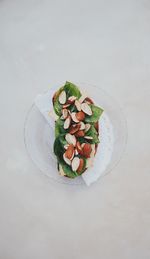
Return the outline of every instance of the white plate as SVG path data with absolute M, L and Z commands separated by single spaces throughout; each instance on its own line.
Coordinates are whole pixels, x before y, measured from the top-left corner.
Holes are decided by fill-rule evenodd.
M 126 122 L 120 108 L 117 104 L 116 101 L 107 94 L 101 89 L 95 86 L 90 86 L 86 84 L 76 84 L 80 87 L 81 91 L 85 91 L 89 94 L 87 95 L 92 98 L 96 104 L 103 108 L 107 116 L 104 115 L 102 118 L 103 122 L 100 121 L 100 130 L 102 135 L 104 132 L 108 132 L 109 128 L 108 126 L 107 119 L 108 117 L 113 129 L 113 137 L 114 141 L 113 146 L 113 151 L 110 158 L 110 153 L 105 151 L 111 148 L 112 150 L 112 145 L 106 149 L 105 146 L 106 146 L 105 141 L 101 141 L 99 145 L 99 149 L 97 153 L 95 158 L 96 162 L 93 169 L 91 168 L 89 172 L 93 173 L 97 171 L 100 176 L 104 175 L 111 171 L 114 167 L 119 161 L 122 155 L 125 148 L 127 137 L 127 133 Z M 42 172 L 58 182 L 62 183 L 71 184 L 84 184 L 83 178 L 80 176 L 74 179 L 68 179 L 70 178 L 60 176 L 57 169 L 57 163 L 56 158 L 53 152 L 54 130 L 47 122 L 36 106 L 33 104 L 27 115 L 25 122 L 24 133 L 24 137 L 26 148 L 29 154 L 33 161 L 36 165 Z M 56 86 L 54 90 L 55 93 Z M 103 155 L 105 152 L 105 157 Z M 112 133 L 110 137 L 111 139 Z

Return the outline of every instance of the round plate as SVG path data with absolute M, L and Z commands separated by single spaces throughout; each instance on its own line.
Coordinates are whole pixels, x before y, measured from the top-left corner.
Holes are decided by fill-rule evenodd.
M 68 179 L 70 178 L 60 176 L 57 169 L 57 163 L 56 158 L 53 152 L 54 131 L 47 122 L 36 106 L 33 104 L 28 113 L 25 121 L 24 134 L 24 139 L 26 148 L 30 156 L 37 167 L 46 175 L 60 183 L 73 184 L 85 184 L 81 176 L 74 179 Z M 120 160 L 126 145 L 127 137 L 127 131 L 126 122 L 122 112 L 120 108 L 117 104 L 115 100 L 98 87 L 94 86 L 90 86 L 82 83 L 83 84 L 77 84 L 82 91 L 86 91 L 89 97 L 94 100 L 95 104 L 103 108 L 109 119 L 113 127 L 113 135 L 114 141 L 113 146 L 113 150 L 110 161 L 104 169 L 101 175 L 104 175 L 111 171 L 117 164 Z M 99 151 L 99 157 L 101 154 Z M 102 144 L 100 142 L 99 146 Z M 98 171 L 98 165 L 97 168 Z

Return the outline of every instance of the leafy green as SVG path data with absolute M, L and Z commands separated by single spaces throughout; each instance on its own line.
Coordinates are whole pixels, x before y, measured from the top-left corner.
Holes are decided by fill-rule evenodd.
M 63 121 L 59 118 L 55 123 L 55 137 L 57 137 L 61 134 L 65 134 L 65 131 L 63 127 L 64 123 L 64 121 Z
M 58 160 L 62 160 L 63 159 L 63 155 L 64 149 L 60 141 L 60 139 L 61 138 L 57 137 L 54 142 L 54 152 L 57 157 Z
M 65 150 L 64 149 L 64 145 L 68 144 L 67 143 L 65 139 L 65 136 L 63 135 L 61 135 L 57 137 L 56 138 L 54 142 L 54 152 L 57 157 L 57 158 L 59 162 L 64 161 L 63 158 L 63 154 Z
M 65 174 L 70 178 L 74 178 L 78 176 L 78 173 L 71 170 L 71 167 L 63 162 L 60 163 Z
M 85 122 L 89 123 L 93 123 L 98 121 L 100 117 L 103 112 L 103 109 L 99 107 L 92 104 L 90 106 L 92 110 L 93 114 L 92 112 L 92 116 L 90 116 L 86 115 L 85 120 Z
M 59 96 L 62 91 L 63 91 L 63 87 L 62 87 L 54 94 L 53 101 L 53 106 L 56 114 L 59 116 L 61 115 L 62 106 L 59 102 Z
M 88 136 L 90 136 L 94 139 L 90 140 L 89 140 L 91 144 L 98 144 L 100 142 L 98 136 L 98 134 L 94 126 L 92 124 L 91 127 L 86 134 Z
M 60 93 L 64 90 L 66 92 L 67 98 L 71 96 L 74 96 L 78 98 L 82 95 L 81 94 L 79 88 L 77 86 L 70 82 L 66 82 L 64 86 L 59 89 L 54 95 L 53 100 L 53 105 L 55 112 L 58 116 L 60 116 L 62 111 L 62 106 L 59 102 L 59 97 Z M 74 110 L 74 107 L 72 106 L 68 109 Z
M 66 90 L 67 98 L 71 96 L 76 96 L 74 97 L 80 98 L 81 94 L 79 88 L 77 86 L 70 82 L 66 81 L 64 88 L 65 92 Z
M 67 144 L 67 142 L 65 138 L 65 135 L 63 134 L 62 133 L 59 137 L 60 143 L 63 147 Z

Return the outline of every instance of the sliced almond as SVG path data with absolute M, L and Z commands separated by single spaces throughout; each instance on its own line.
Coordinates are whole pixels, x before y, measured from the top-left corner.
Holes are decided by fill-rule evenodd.
M 81 121 L 80 124 L 80 130 L 84 130 L 85 129 L 85 125 L 84 122 Z
M 59 164 L 59 171 L 61 176 L 65 176 L 66 175 L 63 170 L 62 166 Z
M 75 135 L 77 137 L 84 137 L 85 134 L 83 130 L 80 130 L 76 132 Z
M 74 103 L 74 101 L 75 101 L 77 97 L 73 96 L 70 96 L 67 101 L 67 103 L 71 103 L 70 104 Z
M 81 110 L 85 113 L 90 116 L 92 115 L 92 111 L 90 106 L 86 103 L 82 103 L 81 106 Z
M 80 160 L 79 157 L 74 157 L 74 159 L 73 159 L 71 164 L 72 168 L 73 171 L 77 171 L 77 169 L 78 169 L 80 164 Z
M 63 119 L 66 119 L 68 115 L 68 110 L 66 108 L 62 110 L 62 113 Z
M 83 152 L 83 156 L 87 158 L 89 158 L 92 151 L 92 149 L 91 144 L 87 143 L 84 144 L 86 145 L 84 145 L 82 150 Z
M 75 134 L 80 128 L 80 124 L 73 124 L 70 128 L 69 133 L 71 134 Z
M 85 117 L 85 113 L 82 111 L 76 113 L 76 117 L 78 121 L 79 123 L 79 121 L 83 121 Z
M 71 105 L 67 103 L 63 105 L 63 109 L 67 108 Z
M 70 125 L 71 121 L 70 115 L 65 121 L 64 124 L 64 129 L 68 129 Z
M 92 140 L 94 138 L 91 136 L 84 136 L 85 139 Z
M 82 147 L 79 141 L 77 141 L 76 148 L 79 154 L 82 154 Z
M 86 132 L 91 128 L 91 124 L 87 124 L 89 123 L 85 124 L 85 132 Z
M 65 137 L 66 140 L 69 144 L 73 144 L 73 146 L 76 146 L 76 137 L 75 136 L 70 134 L 71 133 L 67 133 Z
M 74 156 L 74 147 L 72 143 L 70 146 L 69 144 L 69 146 L 65 153 L 65 157 L 69 159 L 70 160 L 72 160 Z
M 72 112 L 71 115 L 72 120 L 77 123 L 79 122 L 79 121 L 76 116 L 76 113 L 74 112 Z
M 86 103 L 91 104 L 93 104 L 93 101 L 88 97 L 85 98 Z
M 65 156 L 65 152 L 63 155 L 63 158 L 66 164 L 71 165 L 71 161 Z
M 84 161 L 81 157 L 80 159 L 80 163 L 79 166 L 77 170 L 77 171 L 79 175 L 82 171 L 84 166 Z
M 69 144 L 66 144 L 64 147 L 65 150 L 67 150 L 69 146 Z
M 79 98 L 79 102 L 82 103 L 85 99 L 87 96 L 88 95 L 84 94 Z
M 81 103 L 77 100 L 75 100 L 75 105 L 78 111 L 81 111 Z
M 64 91 L 62 91 L 59 96 L 59 100 L 60 104 L 65 104 L 66 102 L 66 92 Z

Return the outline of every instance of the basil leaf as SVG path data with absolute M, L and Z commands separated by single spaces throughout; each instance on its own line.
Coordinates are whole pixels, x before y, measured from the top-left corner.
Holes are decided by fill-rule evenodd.
M 53 149 L 54 147 L 54 152 L 57 157 L 57 160 L 60 161 L 64 161 L 63 159 L 63 155 L 65 151 L 64 146 L 64 145 L 68 144 L 67 143 L 65 139 L 65 136 L 63 135 L 58 136 L 56 139 L 55 138 Z
M 60 163 L 65 174 L 70 178 L 74 178 L 78 176 L 78 173 L 73 171 L 72 171 L 70 166 L 62 162 Z
M 67 98 L 71 96 L 76 96 L 74 97 L 80 98 L 81 94 L 79 88 L 77 86 L 70 82 L 66 81 L 66 83 L 64 87 L 65 92 L 66 90 Z
M 62 106 L 59 102 L 59 96 L 62 91 L 63 91 L 63 87 L 62 87 L 54 94 L 53 99 L 53 106 L 56 114 L 59 116 L 61 115 Z
M 55 123 L 55 137 L 57 137 L 61 134 L 65 134 L 65 131 L 63 127 L 64 123 L 64 121 L 63 121 L 59 118 Z
M 53 105 L 55 112 L 58 116 L 60 116 L 62 111 L 62 106 L 59 102 L 59 97 L 60 93 L 64 90 L 66 92 L 67 98 L 71 96 L 74 96 L 78 98 L 82 95 L 81 94 L 79 88 L 75 85 L 70 82 L 66 82 L 64 86 L 62 87 L 54 94 L 53 99 Z M 73 106 L 72 109 L 73 111 Z
M 103 109 L 99 107 L 92 104 L 90 106 L 92 110 L 92 115 L 90 116 L 86 115 L 85 120 L 85 122 L 89 123 L 93 123 L 98 121 L 100 117 L 103 112 Z
M 67 143 L 66 138 L 65 140 L 65 135 L 63 134 L 62 133 L 59 137 L 60 142 L 63 147 L 64 149 L 64 147 Z
M 92 125 L 91 124 L 91 128 L 87 131 L 86 136 L 90 136 L 94 139 L 88 141 L 91 143 L 92 144 L 98 144 L 100 142 L 98 136 L 98 134 L 94 126 Z

